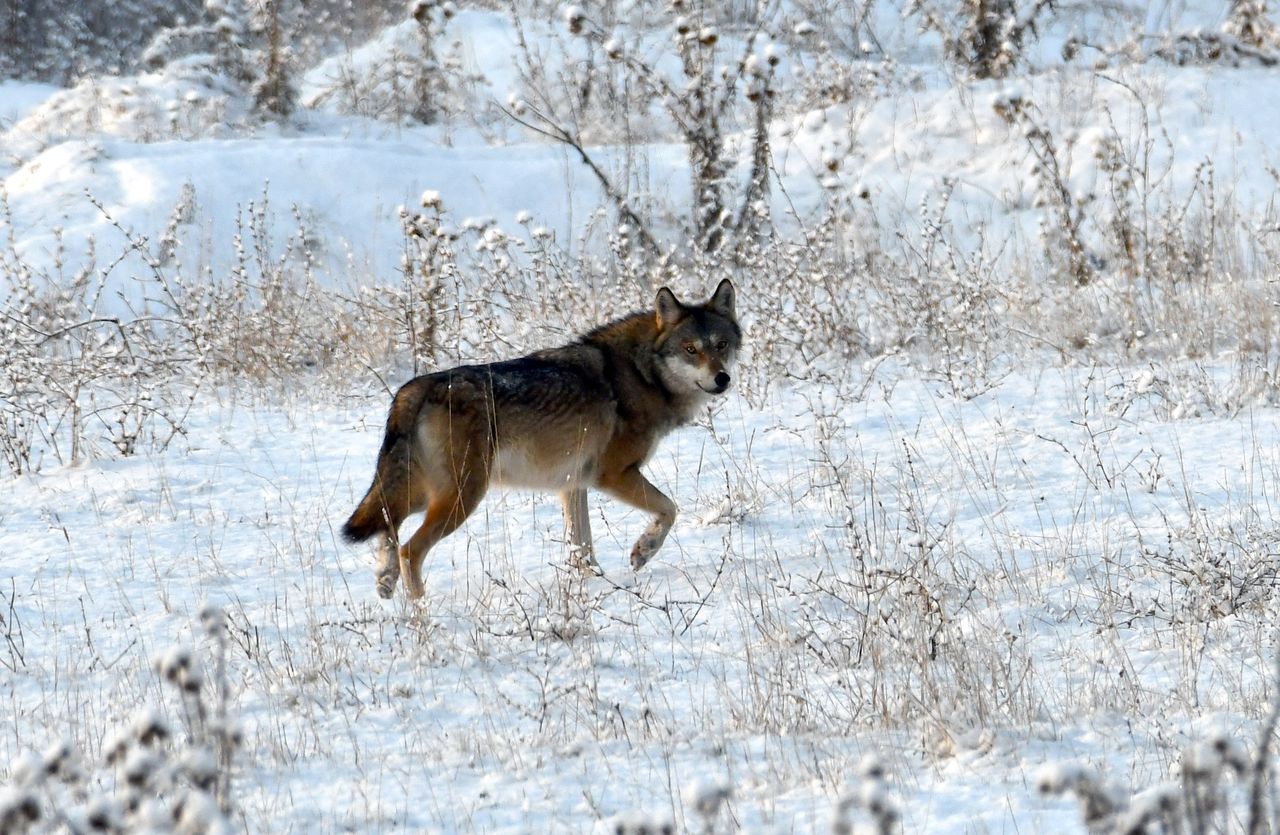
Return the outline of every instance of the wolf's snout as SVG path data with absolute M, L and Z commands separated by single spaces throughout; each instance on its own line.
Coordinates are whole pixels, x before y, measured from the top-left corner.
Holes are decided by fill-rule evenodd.
M 727 390 L 731 381 L 730 375 L 726 371 L 721 371 L 714 377 L 715 389 L 715 393 L 722 393 Z

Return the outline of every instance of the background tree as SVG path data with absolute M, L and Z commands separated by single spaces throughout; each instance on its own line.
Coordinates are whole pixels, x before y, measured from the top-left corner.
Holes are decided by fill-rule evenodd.
M 935 32 L 942 38 L 944 52 L 952 62 L 977 79 L 1004 78 L 1021 61 L 1028 41 L 1038 35 L 1037 21 L 1044 12 L 1052 7 L 1052 0 L 1033 0 L 1019 4 L 1016 0 L 961 0 L 951 7 L 928 0 L 914 0 L 908 11 L 920 18 L 922 29 Z
M 1231 0 L 1228 15 L 1223 28 L 1226 33 L 1237 38 L 1246 45 L 1258 49 L 1270 49 L 1276 47 L 1279 40 L 1277 29 L 1270 17 L 1267 0 Z
M 627 183 L 610 175 L 588 148 L 584 136 L 584 118 L 594 106 L 624 122 L 628 118 L 627 105 L 638 106 L 642 114 L 665 118 L 684 145 L 689 163 L 692 196 L 687 229 L 696 249 L 709 253 L 720 251 L 729 233 L 752 230 L 758 221 L 768 180 L 768 126 L 775 96 L 775 71 L 780 57 L 766 31 L 771 16 L 763 3 L 727 16 L 718 4 L 672 0 L 665 5 L 640 8 L 646 19 L 659 20 L 669 36 L 670 51 L 623 43 L 610 29 L 610 6 L 594 12 L 572 5 L 563 14 L 569 33 L 587 47 L 574 72 L 553 80 L 535 68 L 540 59 L 523 44 L 529 98 L 510 108 L 509 115 L 521 124 L 573 148 L 613 202 L 623 222 L 651 254 L 661 250 L 657 237 L 634 203 Z M 745 180 L 733 175 L 739 158 L 728 142 L 732 129 L 747 128 L 751 169 Z

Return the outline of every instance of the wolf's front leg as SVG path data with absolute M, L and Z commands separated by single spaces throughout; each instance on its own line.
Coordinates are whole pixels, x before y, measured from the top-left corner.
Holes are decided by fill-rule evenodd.
M 591 533 L 587 491 L 583 489 L 564 490 L 560 495 L 564 513 L 565 533 L 570 565 L 585 575 L 599 574 L 599 567 L 596 561 Z
M 632 466 L 617 474 L 601 478 L 599 486 L 605 492 L 634 507 L 653 513 L 654 518 L 634 546 L 630 556 L 632 568 L 637 570 L 645 565 L 660 548 L 674 523 L 677 509 L 673 501 L 654 486 L 640 472 L 637 466 Z
M 393 595 L 400 573 L 400 566 L 399 549 L 394 537 L 388 533 L 379 544 L 378 553 L 378 563 L 375 571 L 376 589 L 379 596 L 384 599 L 390 599 Z
M 635 544 L 630 555 L 632 569 L 637 570 L 644 566 L 655 553 L 660 549 L 674 522 L 675 513 L 674 506 L 670 513 L 662 513 L 655 517 Z

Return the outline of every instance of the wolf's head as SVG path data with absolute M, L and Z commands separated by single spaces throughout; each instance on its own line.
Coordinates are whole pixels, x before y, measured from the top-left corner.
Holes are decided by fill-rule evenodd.
M 735 316 L 735 291 L 731 281 L 723 279 L 712 296 L 705 304 L 687 305 L 681 302 L 670 289 L 664 287 L 657 292 L 655 310 L 658 332 L 655 347 L 657 354 L 657 368 L 664 384 L 674 393 L 690 396 L 724 394 L 732 383 L 731 369 L 741 344 L 741 331 Z

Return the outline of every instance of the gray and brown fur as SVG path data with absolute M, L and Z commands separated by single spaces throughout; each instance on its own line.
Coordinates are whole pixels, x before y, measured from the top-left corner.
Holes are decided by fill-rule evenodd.
M 354 543 L 381 535 L 377 576 L 377 593 L 389 598 L 401 574 L 410 597 L 422 597 L 421 566 L 429 549 L 462 524 L 493 484 L 559 492 L 573 561 L 586 571 L 595 567 L 585 496 L 590 487 L 654 515 L 631 552 L 631 566 L 641 568 L 661 546 L 674 522 L 677 506 L 640 472 L 664 435 L 690 420 L 710 398 L 729 390 L 732 366 L 741 343 L 733 286 L 726 278 L 706 304 L 685 305 L 666 287 L 658 291 L 653 310 L 638 312 L 591 331 L 572 343 L 512 360 L 453 368 L 412 379 L 397 392 L 392 403 L 372 486 L 341 530 Z M 425 511 L 424 522 L 406 543 L 399 540 L 399 525 L 411 514 Z

